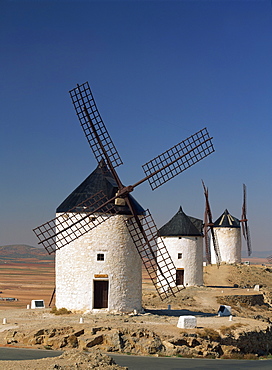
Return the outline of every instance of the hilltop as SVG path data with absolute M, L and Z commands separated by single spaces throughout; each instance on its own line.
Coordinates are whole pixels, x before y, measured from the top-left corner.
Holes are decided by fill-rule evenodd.
M 30 361 L 26 368 L 26 361 L 4 362 L 5 369 L 32 369 L 67 368 L 73 364 L 75 356 L 94 356 L 99 359 L 99 352 L 127 353 L 146 355 L 209 358 L 258 358 L 272 353 L 272 332 L 271 328 L 272 316 L 272 267 L 261 265 L 229 265 L 223 264 L 219 267 L 210 265 L 204 267 L 204 286 L 188 287 L 162 302 L 150 280 L 144 273 L 143 286 L 143 312 L 124 314 L 102 312 L 70 313 L 62 309 L 57 315 L 48 306 L 54 287 L 54 261 L 33 262 L 25 263 L 14 263 L 0 267 L 0 287 L 3 297 L 16 297 L 18 301 L 1 301 L 0 320 L 6 319 L 7 323 L 0 330 L 0 346 L 6 346 L 59 349 L 66 351 L 63 358 L 58 358 Z M 178 318 L 183 315 L 194 315 L 197 319 L 197 327 L 192 329 L 181 329 L 177 327 Z M 40 310 L 30 310 L 26 308 L 32 299 L 44 299 L 47 308 Z M 233 318 L 217 316 L 218 309 L 221 304 L 231 305 Z M 82 358 L 79 369 L 88 369 L 87 365 Z M 30 247 L 30 251 L 37 252 L 37 248 Z M 101 369 L 113 369 L 113 367 L 101 367 Z M 258 284 L 258 290 L 253 289 Z
M 44 249 L 31 246 L 27 245 L 20 244 L 18 245 L 10 245 L 0 246 L 0 263 L 11 262 L 18 262 L 22 263 L 27 262 L 35 260 L 37 261 L 42 260 L 54 260 L 54 255 L 49 255 Z

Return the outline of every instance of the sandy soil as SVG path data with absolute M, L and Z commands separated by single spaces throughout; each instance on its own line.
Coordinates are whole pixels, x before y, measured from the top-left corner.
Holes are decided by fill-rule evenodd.
M 134 329 L 145 328 L 153 331 L 162 336 L 175 336 L 179 334 L 181 329 L 177 328 L 178 316 L 190 314 L 197 316 L 197 329 L 208 328 L 218 329 L 223 326 L 228 326 L 238 323 L 242 325 L 236 330 L 248 330 L 265 329 L 268 323 L 251 318 L 255 314 L 264 314 L 272 318 L 271 308 L 252 307 L 234 315 L 231 322 L 228 317 L 218 317 L 216 314 L 219 306 L 217 297 L 228 295 L 238 295 L 261 294 L 252 288 L 255 284 L 260 284 L 271 289 L 272 283 L 272 270 L 264 266 L 234 266 L 222 265 L 219 269 L 215 266 L 206 266 L 204 272 L 205 286 L 187 288 L 181 291 L 176 297 L 170 298 L 163 302 L 158 297 L 154 288 L 145 274 L 143 276 L 143 305 L 145 313 L 137 315 L 110 314 L 106 312 L 97 314 L 90 313 L 84 314 L 77 313 L 69 315 L 57 316 L 51 313 L 51 308 L 35 310 L 26 309 L 26 305 L 30 303 L 30 299 L 44 299 L 47 306 L 54 287 L 54 266 L 52 262 L 47 262 L 38 264 L 33 263 L 8 265 L 0 268 L 0 284 L 1 296 L 20 298 L 14 302 L 0 301 L 0 345 L 6 345 L 5 338 L 7 330 L 12 328 L 27 332 L 35 329 L 58 327 L 62 326 L 85 327 L 109 326 L 113 328 L 127 328 Z M 49 369 L 56 364 L 56 358 L 36 361 L 20 361 L 15 364 L 10 362 L 0 362 L 8 370 L 20 369 Z M 69 360 L 63 358 L 60 369 L 68 369 Z M 114 369 L 110 365 L 106 365 L 103 369 Z M 84 318 L 84 322 L 80 325 L 80 318 Z M 240 288 L 234 288 L 234 284 L 238 284 Z M 1 324 L 5 318 L 7 324 Z M 84 364 L 82 369 L 88 368 Z
M 44 299 L 44 300 L 48 306 L 54 287 L 54 261 L 24 260 L 21 262 L 8 262 L 0 264 L 0 298 L 15 298 L 19 301 L 8 301 L 0 300 L 0 310 L 16 308 L 26 308 L 32 299 Z

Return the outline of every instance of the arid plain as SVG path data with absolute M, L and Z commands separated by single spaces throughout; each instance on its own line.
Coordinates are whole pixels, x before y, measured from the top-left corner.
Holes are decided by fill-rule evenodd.
M 204 343 L 196 345 L 196 349 L 201 347 L 202 353 L 205 344 L 214 346 L 215 356 L 218 356 L 218 344 L 211 339 L 203 339 L 203 335 L 212 329 L 214 334 L 222 336 L 220 346 L 224 349 L 222 340 L 226 340 L 222 330 L 229 330 L 234 335 L 239 335 L 243 332 L 265 331 L 272 321 L 271 295 L 272 287 L 272 268 L 265 259 L 251 259 L 251 265 L 236 265 L 208 266 L 204 268 L 204 286 L 187 288 L 181 291 L 177 296 L 161 302 L 145 271 L 143 269 L 143 306 L 146 312 L 141 315 L 132 315 L 90 314 L 84 315 L 84 324 L 79 324 L 82 314 L 78 313 L 56 316 L 50 312 L 49 304 L 54 288 L 54 258 L 49 259 L 43 250 L 30 249 L 22 246 L 18 252 L 10 250 L 10 254 L 5 250 L 4 256 L 0 246 L 0 324 L 0 346 L 29 347 L 31 342 L 35 348 L 48 348 L 45 342 L 38 344 L 37 340 L 33 342 L 40 331 L 59 330 L 55 328 L 72 328 L 77 332 L 92 330 L 98 333 L 91 336 L 93 341 L 102 340 L 98 345 L 91 345 L 90 350 L 102 350 L 96 355 L 97 359 L 105 350 L 107 341 L 112 341 L 112 333 L 117 332 L 129 342 L 128 332 L 133 330 L 132 336 L 145 333 L 147 342 L 151 343 L 148 335 L 154 336 L 163 343 L 167 355 L 180 348 L 180 335 L 197 336 L 198 341 Z M 182 332 L 177 326 L 178 315 L 197 315 L 197 328 L 189 330 L 187 334 Z M 53 360 L 39 361 L 39 367 L 33 360 L 28 366 L 26 362 L 22 363 L 17 362 L 16 369 L 48 369 L 56 364 Z M 229 321 L 229 317 L 217 317 L 217 311 L 220 304 L 230 304 L 233 309 L 233 321 Z M 32 299 L 43 299 L 47 309 L 37 310 L 26 309 Z M 148 346 L 144 345 L 138 354 L 156 354 L 156 350 L 150 353 L 143 352 Z M 77 341 L 79 348 L 85 339 L 83 334 Z M 108 364 L 106 360 L 104 369 L 113 369 L 115 365 Z M 66 356 L 62 363 L 70 364 L 72 358 Z M 265 301 L 254 303 L 254 299 L 265 296 Z M 61 339 L 58 339 L 52 348 L 57 350 Z M 13 369 L 14 364 L 5 363 L 6 369 Z M 118 350 L 118 345 L 112 352 L 127 352 L 124 350 Z M 254 290 L 254 285 L 260 285 L 260 290 Z M 192 345 L 188 342 L 187 349 L 193 350 Z M 88 368 L 85 362 L 79 369 Z M 7 324 L 1 324 L 3 318 L 7 319 Z M 3 298 L 15 298 L 14 302 Z M 74 336 L 66 332 L 66 338 Z M 61 348 L 71 351 L 72 347 L 68 348 Z M 143 340 L 139 337 L 138 344 Z M 51 307 L 55 306 L 53 299 Z M 210 350 L 206 353 L 212 354 Z

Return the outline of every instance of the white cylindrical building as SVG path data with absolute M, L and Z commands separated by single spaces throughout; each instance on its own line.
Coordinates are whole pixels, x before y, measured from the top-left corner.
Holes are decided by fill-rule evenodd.
M 214 222 L 213 227 L 219 250 L 220 258 L 220 262 L 230 264 L 234 264 L 241 263 L 241 234 L 240 221 L 229 213 L 227 208 L 222 215 Z M 212 237 L 210 241 L 211 259 L 211 263 L 216 265 L 217 261 L 213 244 Z
M 56 273 L 56 305 L 58 309 L 63 307 L 74 311 L 105 310 L 119 312 L 130 312 L 142 310 L 142 262 L 128 231 L 125 221 L 130 215 L 129 209 L 120 199 L 115 206 L 119 214 L 114 214 L 96 227 L 69 244 L 56 251 L 55 267 Z M 91 209 L 74 208 L 85 199 L 102 190 L 109 199 L 117 193 L 118 189 L 115 181 L 104 163 L 100 163 L 94 172 L 76 189 L 66 199 L 57 209 L 57 216 L 63 214 L 69 221 L 69 210 L 74 207 L 73 212 L 81 213 L 91 212 Z M 134 198 L 130 196 L 138 214 L 142 215 L 144 211 Z M 92 220 L 96 218 L 96 214 L 91 214 Z
M 169 253 L 176 268 L 176 285 L 190 286 L 203 285 L 203 236 L 202 231 L 203 221 L 186 215 L 180 206 L 179 210 L 171 220 L 159 229 L 159 233 Z

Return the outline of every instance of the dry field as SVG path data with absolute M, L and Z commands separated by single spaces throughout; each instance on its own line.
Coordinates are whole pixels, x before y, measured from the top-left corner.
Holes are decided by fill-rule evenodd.
M 0 310 L 12 308 L 25 308 L 30 303 L 32 299 L 43 299 L 47 307 L 49 303 L 54 289 L 54 261 L 42 260 L 31 258 L 24 258 L 16 260 L 4 261 L 0 259 L 0 298 L 16 298 L 18 301 L 8 301 L 0 300 Z M 219 269 L 215 266 L 208 266 L 204 271 L 204 281 L 206 286 L 220 287 L 225 286 L 232 287 L 238 277 L 229 271 L 228 267 L 222 265 Z M 144 295 L 151 293 L 156 293 L 144 268 L 143 269 L 143 289 Z M 250 259 L 251 264 L 263 264 L 267 263 L 266 259 Z M 54 306 L 54 299 L 51 305 Z M 258 279 L 254 273 L 255 279 Z M 161 305 L 158 299 L 158 305 Z M 246 274 L 245 280 L 248 278 Z M 272 280 L 270 285 L 272 286 Z
M 42 261 L 34 259 L 25 259 L 24 259 L 13 262 L 6 261 L 0 264 L 0 292 L 1 290 L 0 298 L 15 298 L 19 301 L 10 301 L 0 300 L 0 310 L 3 310 L 11 308 L 25 308 L 30 303 L 32 299 L 43 299 L 48 306 L 54 287 L 54 261 Z
M 243 265 L 234 266 L 230 265 L 214 266 L 208 266 L 204 268 L 204 277 L 205 287 L 193 287 L 182 290 L 175 298 L 170 298 L 162 302 L 159 298 L 145 271 L 143 271 L 143 305 L 146 310 L 146 314 L 133 316 L 125 315 L 111 315 L 106 313 L 96 314 L 85 314 L 84 319 L 84 327 L 105 327 L 137 330 L 142 327 L 156 333 L 162 337 L 167 336 L 180 335 L 180 330 L 177 326 L 178 315 L 183 314 L 197 315 L 197 329 L 209 328 L 218 329 L 225 327 L 238 325 L 236 331 L 265 330 L 268 322 L 254 319 L 256 315 L 267 316 L 272 320 L 272 308 L 262 307 L 239 308 L 231 322 L 228 317 L 218 317 L 216 313 L 219 306 L 217 298 L 226 295 L 242 295 L 261 294 L 252 288 L 255 284 L 261 284 L 265 287 L 272 288 L 272 265 L 261 266 L 266 263 L 265 259 L 254 261 L 260 265 L 254 265 L 251 258 L 251 266 Z M 21 259 L 6 261 L 0 260 L 0 298 L 9 297 L 19 299 L 12 302 L 0 300 L 0 321 L 7 318 L 7 324 L 2 326 L 0 333 L 0 346 L 7 346 L 5 338 L 7 330 L 19 331 L 25 334 L 45 328 L 79 326 L 79 320 L 82 314 L 78 314 L 57 316 L 50 313 L 50 309 L 40 310 L 26 310 L 26 306 L 30 303 L 31 299 L 44 299 L 47 308 L 54 288 L 54 261 L 43 261 L 34 258 L 30 259 L 22 258 Z M 0 363 L 6 370 L 32 370 L 37 369 L 46 370 L 55 366 L 56 360 L 52 359 L 45 359 L 36 361 L 6 361 Z M 70 369 L 71 359 L 67 357 L 66 364 Z M 99 367 L 105 369 L 114 369 L 111 367 Z M 171 304 L 171 311 L 166 310 Z M 235 289 L 234 284 L 240 286 Z M 88 367 L 79 367 L 84 369 Z

